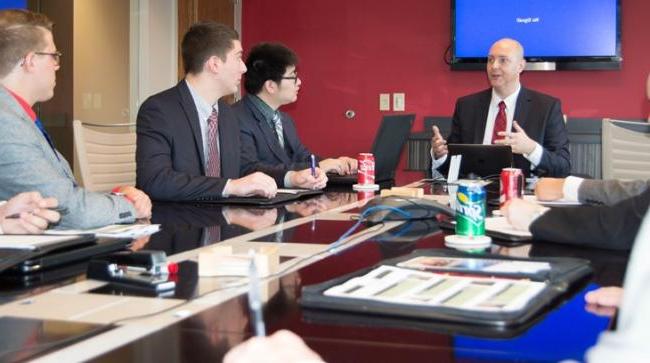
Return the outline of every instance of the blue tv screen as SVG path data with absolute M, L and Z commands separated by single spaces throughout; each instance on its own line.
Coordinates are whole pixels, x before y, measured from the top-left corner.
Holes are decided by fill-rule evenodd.
M 620 0 L 452 0 L 452 62 L 479 61 L 484 62 L 491 44 L 497 40 L 505 37 L 517 39 L 524 47 L 527 60 L 544 61 L 620 61 Z
M 27 0 L 2 0 L 0 3 L 0 10 L 5 9 L 16 9 L 20 8 L 21 9 L 25 9 L 27 6 Z

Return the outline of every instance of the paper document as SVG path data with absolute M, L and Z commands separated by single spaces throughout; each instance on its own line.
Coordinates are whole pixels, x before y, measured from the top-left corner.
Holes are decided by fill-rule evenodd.
M 157 233 L 160 229 L 160 224 L 115 224 L 99 228 L 86 230 L 49 230 L 44 233 L 51 235 L 89 234 L 93 234 L 98 237 L 132 238 L 136 238 Z
M 542 205 L 549 206 L 568 206 L 575 205 L 573 206 L 581 205 L 581 203 L 577 201 L 571 201 L 563 199 L 556 200 L 552 201 L 539 201 L 536 197 L 535 195 L 524 195 L 523 199 L 529 201 L 538 203 Z
M 498 232 L 511 235 L 524 237 L 528 237 L 532 238 L 532 234 L 529 232 L 515 229 L 508 221 L 505 217 L 486 217 L 485 220 L 485 226 L 486 230 L 491 231 Z
M 284 188 L 286 189 L 278 188 L 277 191 L 277 193 L 291 194 L 298 194 L 304 191 L 306 190 L 304 189 L 290 189 Z
M 58 236 L 44 235 L 0 235 L 0 248 L 5 249 L 11 249 L 34 250 L 40 247 L 44 247 L 49 245 L 76 239 L 78 238 L 77 234 L 73 235 Z

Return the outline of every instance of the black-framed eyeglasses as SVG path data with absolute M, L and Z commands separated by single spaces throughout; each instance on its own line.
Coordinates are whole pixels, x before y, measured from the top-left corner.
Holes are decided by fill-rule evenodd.
M 282 79 L 293 80 L 294 82 L 294 84 L 296 84 L 299 77 L 297 72 L 292 76 L 284 76 L 280 78 Z
M 51 56 L 58 65 L 63 54 L 61 52 L 57 51 L 58 52 L 34 52 L 34 54 L 39 55 L 46 55 Z

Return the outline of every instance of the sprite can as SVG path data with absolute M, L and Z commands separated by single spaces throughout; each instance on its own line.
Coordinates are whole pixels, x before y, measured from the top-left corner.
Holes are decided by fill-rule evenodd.
M 486 191 L 482 182 L 472 181 L 460 181 L 456 197 L 456 224 L 455 231 L 457 235 L 472 237 L 475 236 L 483 236 L 485 232 L 486 202 Z

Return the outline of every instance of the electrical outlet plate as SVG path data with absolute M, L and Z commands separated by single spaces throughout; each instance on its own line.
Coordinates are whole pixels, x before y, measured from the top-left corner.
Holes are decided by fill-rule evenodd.
M 388 93 L 380 93 L 379 96 L 379 110 L 382 111 L 390 111 L 390 94 Z
M 393 111 L 405 111 L 405 93 L 393 93 Z

